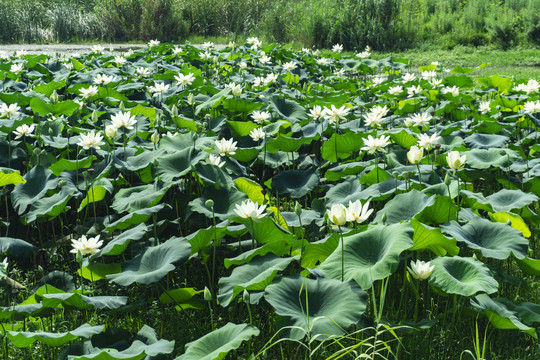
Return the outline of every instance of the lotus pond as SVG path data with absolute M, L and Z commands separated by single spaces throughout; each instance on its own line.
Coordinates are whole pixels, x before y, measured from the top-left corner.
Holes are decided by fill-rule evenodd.
M 151 42 L 146 48 L 116 56 L 96 46 L 86 54 L 66 58 L 19 53 L 2 55 L 0 62 L 0 250 L 0 332 L 4 359 L 219 359 L 496 358 L 507 347 L 537 348 L 537 327 L 540 322 L 540 293 L 535 277 L 540 275 L 538 240 L 540 179 L 540 163 L 537 127 L 540 123 L 540 83 L 530 79 L 514 80 L 504 76 L 470 77 L 471 68 L 444 68 L 435 63 L 412 69 L 404 59 L 371 60 L 369 49 L 357 54 L 342 54 L 338 45 L 333 52 L 295 51 L 276 44 L 264 46 L 253 37 L 244 45 L 215 50 L 212 44 L 176 46 Z M 436 343 L 447 336 L 450 340 L 437 347 Z

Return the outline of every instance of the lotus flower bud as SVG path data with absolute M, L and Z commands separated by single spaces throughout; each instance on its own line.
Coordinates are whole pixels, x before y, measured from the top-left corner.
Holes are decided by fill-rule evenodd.
M 179 117 L 178 116 L 178 109 L 176 105 L 173 105 L 173 106 L 171 110 L 171 114 L 173 118 Z
M 250 301 L 250 296 L 248 291 L 244 289 L 242 296 L 242 298 L 245 303 L 249 303 Z
M 301 206 L 296 200 L 294 210 L 295 214 L 299 217 L 301 216 L 302 210 Z
M 121 101 L 119 105 L 119 107 L 120 111 L 125 112 L 126 110 L 126 109 L 125 105 L 123 101 Z
M 451 180 L 449 175 L 450 174 L 446 173 L 444 180 L 445 185 L 448 186 L 451 184 Z
M 381 221 L 384 225 L 386 223 L 387 217 L 386 213 L 383 213 L 381 216 Z
M 204 298 L 206 301 L 210 301 L 212 300 L 212 296 L 211 292 L 208 288 L 208 287 L 205 286 L 204 291 Z
M 208 199 L 205 203 L 205 205 L 206 207 L 211 209 L 212 208 L 214 207 L 214 201 L 212 199 Z

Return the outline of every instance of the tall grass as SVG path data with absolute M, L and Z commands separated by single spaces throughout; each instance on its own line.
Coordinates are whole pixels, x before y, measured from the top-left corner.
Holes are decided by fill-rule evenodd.
M 190 36 L 259 36 L 271 41 L 300 43 L 304 46 L 329 47 L 339 42 L 348 50 L 358 50 L 368 45 L 377 50 L 397 50 L 409 48 L 436 48 L 451 49 L 459 45 L 472 46 L 492 45 L 504 50 L 518 46 L 525 47 L 540 46 L 540 2 L 536 0 L 510 0 L 504 1 L 484 0 L 286 0 L 32 0 L 2 0 L 0 4 L 0 42 L 7 43 L 30 42 L 60 42 L 93 40 L 122 41 L 145 41 L 155 38 L 165 41 L 181 41 Z

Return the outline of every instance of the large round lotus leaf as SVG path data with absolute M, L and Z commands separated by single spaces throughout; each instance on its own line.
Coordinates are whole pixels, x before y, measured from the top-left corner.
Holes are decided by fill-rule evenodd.
M 431 261 L 431 265 L 434 265 L 434 269 L 429 279 L 430 284 L 444 291 L 444 292 L 466 296 L 471 296 L 479 292 L 493 293 L 498 290 L 498 283 L 491 275 L 487 267 L 481 262 L 473 258 L 456 257 L 439 257 Z
M 519 320 L 518 315 L 514 310 L 515 306 L 507 301 L 495 301 L 501 299 L 492 299 L 486 294 L 480 294 L 471 300 L 471 305 L 475 308 L 483 312 L 488 318 L 490 322 L 495 328 L 502 329 L 517 329 L 523 331 L 537 339 L 536 333 L 534 329 L 524 324 Z
M 486 197 L 493 209 L 498 212 L 509 212 L 514 209 L 520 209 L 538 200 L 537 196 L 531 193 L 526 193 L 520 190 L 515 190 L 503 189 L 493 194 Z
M 528 248 L 528 241 L 522 236 L 521 232 L 506 224 L 491 221 L 477 217 L 469 221 L 466 225 L 460 226 L 457 222 L 453 221 L 440 227 L 442 231 L 454 237 L 458 241 L 466 243 L 470 248 L 480 250 L 483 256 L 502 260 L 508 258 L 512 252 L 516 258 L 522 259 L 526 257 Z
M 491 148 L 504 147 L 509 139 L 507 136 L 498 135 L 494 134 L 486 134 L 474 133 L 464 139 L 465 143 L 472 148 L 481 148 L 486 149 Z
M 304 170 L 287 170 L 279 173 L 271 179 L 271 187 L 272 191 L 281 195 L 289 195 L 294 198 L 301 198 L 318 185 L 319 181 L 319 176 L 316 168 L 311 167 L 311 168 Z
M 7 331 L 5 336 L 10 339 L 14 346 L 23 348 L 28 347 L 38 340 L 45 345 L 50 346 L 57 347 L 81 337 L 88 337 L 99 333 L 104 330 L 104 325 L 96 326 L 91 326 L 87 323 L 71 331 L 62 333 L 40 332 L 23 332 Z
M 25 257 L 25 258 L 33 256 L 38 249 L 33 245 L 23 240 L 9 237 L 0 237 L 0 253 L 6 254 L 10 256 L 17 257 Z
M 400 253 L 413 246 L 413 228 L 407 223 L 388 225 L 379 225 L 363 232 L 344 238 L 344 280 L 354 279 L 364 290 L 369 289 L 374 281 L 388 277 L 398 268 Z M 329 277 L 335 279 L 342 280 L 342 241 L 330 256 L 320 265 L 320 269 Z
M 357 178 L 352 178 L 344 181 L 331 187 L 326 194 L 327 204 L 329 206 L 335 204 L 348 204 L 349 201 L 353 202 L 361 199 L 361 191 L 363 187 Z
M 414 189 L 406 193 L 398 195 L 391 200 L 387 202 L 383 209 L 379 210 L 374 221 L 380 223 L 383 214 L 386 214 L 386 223 L 391 224 L 406 220 L 410 220 L 411 219 L 427 207 L 433 205 L 435 201 L 434 196 L 430 197 Z
M 120 189 L 116 194 L 110 207 L 119 214 L 123 212 L 132 212 L 157 205 L 168 190 L 173 185 L 171 184 L 165 186 L 160 182 L 156 182 L 153 184 L 149 184 Z
M 257 258 L 248 263 L 235 268 L 229 277 L 222 277 L 219 281 L 219 289 L 218 298 L 221 306 L 228 306 L 233 299 L 239 294 L 245 290 L 255 290 L 253 291 L 263 290 L 272 282 L 278 271 L 283 271 L 294 258 L 282 258 L 270 253 L 262 257 Z
M 296 102 L 292 100 L 284 99 L 278 96 L 274 96 L 268 99 L 268 103 L 269 107 L 276 112 L 278 117 L 285 120 L 289 121 L 290 123 L 294 123 L 302 120 L 306 118 L 306 111 L 301 105 Z
M 190 254 L 190 245 L 187 240 L 178 238 L 173 238 L 160 245 L 147 248 L 140 254 L 131 260 L 124 262 L 122 273 L 107 275 L 107 278 L 111 281 L 123 286 L 127 286 L 137 282 L 143 284 L 149 284 L 159 281 L 171 271 L 175 269 L 175 265 L 183 264 L 188 258 Z
M 103 309 L 105 308 L 110 309 L 114 309 L 124 305 L 127 303 L 127 297 L 123 296 L 98 296 L 90 297 L 76 293 L 60 293 L 56 294 L 43 294 L 42 306 L 49 308 L 55 308 L 61 305 L 65 308 L 75 308 L 80 310 L 84 310 L 92 308 Z
M 45 196 L 48 191 L 54 189 L 58 186 L 59 179 L 54 176 L 52 171 L 41 166 L 35 166 L 27 172 L 24 176 L 25 183 L 21 183 L 17 184 L 11 193 L 11 198 L 13 206 L 19 214 L 25 212 L 27 208 L 37 200 Z
M 486 169 L 490 167 L 489 166 L 506 168 L 510 166 L 514 160 L 518 158 L 517 152 L 507 149 L 502 150 L 499 148 L 491 148 L 489 149 L 474 149 L 466 152 L 466 164 L 471 167 L 475 169 Z
M 213 186 L 208 186 L 204 192 L 202 197 L 195 199 L 188 203 L 192 211 L 203 214 L 209 218 L 213 218 L 214 214 L 218 218 L 224 220 L 236 215 L 235 211 L 236 205 L 241 203 L 248 198 L 246 195 L 238 190 L 234 186 L 230 187 L 230 186 L 217 189 Z M 213 211 L 206 206 L 206 202 L 211 199 L 214 203 Z
M 264 298 L 273 306 L 275 313 L 283 317 L 281 324 L 280 336 L 295 339 L 301 339 L 309 334 L 312 339 L 324 340 L 329 336 L 343 334 L 349 326 L 359 321 L 366 308 L 367 300 L 366 294 L 353 282 L 343 282 L 336 280 L 321 278 L 315 279 L 306 279 L 297 274 L 287 277 L 282 277 L 266 288 Z
M 186 352 L 174 360 L 221 360 L 225 358 L 230 351 L 239 348 L 242 342 L 249 340 L 253 336 L 258 336 L 260 332 L 256 327 L 248 324 L 238 324 L 228 323 L 227 325 L 208 334 L 190 343 L 186 344 Z

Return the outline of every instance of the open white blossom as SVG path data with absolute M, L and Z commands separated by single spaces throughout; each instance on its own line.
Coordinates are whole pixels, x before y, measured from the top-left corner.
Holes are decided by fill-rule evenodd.
M 273 73 L 269 73 L 264 79 L 264 84 L 267 85 L 268 85 L 277 81 L 278 77 L 278 75 Z
M 422 87 L 419 85 L 415 86 L 412 86 L 407 88 L 408 96 L 409 98 L 412 97 L 417 94 L 422 92 Z
M 135 120 L 135 116 L 132 116 L 130 112 L 121 112 L 121 111 L 111 116 L 112 125 L 116 127 L 118 129 L 122 128 L 122 127 L 128 130 L 132 130 L 134 128 L 133 126 L 138 122 Z
M 105 49 L 103 46 L 98 44 L 99 45 L 93 45 L 90 50 L 94 53 L 98 53 L 100 54 L 104 53 Z
M 383 117 L 380 113 L 372 112 L 366 113 L 368 114 L 363 115 L 366 125 L 373 127 L 377 127 L 382 125 L 381 124 Z
M 291 61 L 286 63 L 285 63 L 282 65 L 283 69 L 290 72 L 291 71 L 297 68 L 297 64 L 293 61 Z
M 444 94 L 448 94 L 448 93 L 455 97 L 459 96 L 459 89 L 457 86 L 454 86 L 450 87 L 445 87 L 440 91 Z
M 524 113 L 529 114 L 534 114 L 540 112 L 540 100 L 536 100 L 538 101 L 529 101 L 524 103 L 524 107 L 523 109 Z
M 182 52 L 183 52 L 183 48 L 179 47 L 175 45 L 172 50 L 173 55 L 177 55 Z
M 410 119 L 414 122 L 414 126 L 422 126 L 428 124 L 431 120 L 433 118 L 430 113 L 426 112 L 422 113 L 419 113 L 411 115 Z
M 116 64 L 120 66 L 125 64 L 127 60 L 122 56 L 115 56 L 114 61 Z
M 459 151 L 452 151 L 447 154 L 447 158 L 446 159 L 449 167 L 454 170 L 458 170 L 465 165 L 466 155 L 460 156 L 460 155 Z
M 321 107 L 320 105 L 315 105 L 309 112 L 309 116 L 316 120 L 323 116 L 324 115 L 324 111 Z
M 160 44 L 160 41 L 156 40 L 150 40 L 148 43 L 148 47 L 152 47 L 157 46 Z
M 192 85 L 193 81 L 195 80 L 195 76 L 191 73 L 185 75 L 181 73 L 180 73 L 174 77 L 177 82 L 178 85 L 183 86 L 187 86 Z
M 388 89 L 388 93 L 391 95 L 398 95 L 403 91 L 403 87 L 401 86 L 395 86 L 393 87 L 389 87 Z
M 84 234 L 79 240 L 72 240 L 72 247 L 73 249 L 69 252 L 77 254 L 79 251 L 82 256 L 91 255 L 95 255 L 99 250 L 103 243 L 103 241 L 99 239 L 101 235 L 87 239 Z
M 436 132 L 430 136 L 426 134 L 423 133 L 418 135 L 418 146 L 423 148 L 424 149 L 428 150 L 432 148 L 435 143 L 440 139 L 440 135 L 439 137 Z
M 323 116 L 332 124 L 346 119 L 346 117 L 352 109 L 344 105 L 339 108 L 337 108 L 332 104 L 330 109 L 326 108 L 324 110 L 324 114 Z
M 249 218 L 253 220 L 258 220 L 266 216 L 268 214 L 264 213 L 267 205 L 262 205 L 260 206 L 251 200 L 246 200 L 240 204 L 236 204 L 234 210 L 239 217 L 245 218 Z
M 200 52 L 199 55 L 200 56 L 202 60 L 209 60 L 212 56 L 210 52 L 206 51 L 202 52 Z
M 341 53 L 343 50 L 343 45 L 341 44 L 336 44 L 332 47 L 332 51 L 337 53 Z
M 207 50 L 211 49 L 215 47 L 215 44 L 212 42 L 204 42 L 201 46 L 203 50 Z
M 265 138 L 266 134 L 263 130 L 262 128 L 256 128 L 252 130 L 249 135 L 254 141 L 258 141 Z
M 326 65 L 330 64 L 330 60 L 326 58 L 322 57 L 324 58 L 320 58 L 316 60 L 316 63 L 319 65 Z
M 14 135 L 16 135 L 14 139 L 18 139 L 24 137 L 35 137 L 34 133 L 33 132 L 35 128 L 35 124 L 33 124 L 29 126 L 25 124 L 22 125 L 16 128 L 13 132 Z
M 361 223 L 367 220 L 373 211 L 373 209 L 369 209 L 369 200 L 362 206 L 362 205 L 359 199 L 354 202 L 349 201 L 349 205 L 346 211 L 346 220 L 352 222 Z
M 266 121 L 270 120 L 271 114 L 267 111 L 260 111 L 256 110 L 252 112 L 251 115 L 253 119 L 257 124 L 261 124 L 265 121 Z
M 412 146 L 410 150 L 407 153 L 407 157 L 408 159 L 411 164 L 419 164 L 423 157 L 423 149 L 422 147 Z
M 93 130 L 86 134 L 80 134 L 80 141 L 76 144 L 86 150 L 93 148 L 99 151 L 100 147 L 100 146 L 104 145 L 103 138 L 103 136 L 98 133 L 95 133 Z
M 10 68 L 10 72 L 17 74 L 21 72 L 24 68 L 22 64 L 12 64 Z
M 93 80 L 94 83 L 98 85 L 104 85 L 104 86 L 116 80 L 115 76 L 112 75 L 98 74 Z
M 430 80 L 436 77 L 437 75 L 437 74 L 435 70 L 431 70 L 433 71 L 423 71 L 421 74 L 422 78 L 425 80 Z
M 259 60 L 260 63 L 264 65 L 270 64 L 271 60 L 271 58 L 270 57 L 266 55 L 262 55 Z
M 221 156 L 218 156 L 213 154 L 209 154 L 207 161 L 208 164 L 213 165 L 219 167 L 225 165 L 225 161 L 221 161 Z
M 236 84 L 233 82 L 230 83 L 225 85 L 226 87 L 230 88 L 233 95 L 233 96 L 238 97 L 241 95 L 242 91 L 242 87 L 240 84 Z
M 0 107 L 0 117 L 10 118 L 13 116 L 17 115 L 20 108 L 17 104 L 10 104 L 9 106 L 5 104 L 1 104 Z
M 402 78 L 404 82 L 408 82 L 413 81 L 416 79 L 416 75 L 412 73 L 404 73 Z
M 490 102 L 488 101 L 483 101 L 479 103 L 479 112 L 482 114 L 486 114 L 491 111 Z
M 151 73 L 150 69 L 142 67 L 137 67 L 135 71 L 136 71 L 137 75 L 141 77 L 146 77 L 150 75 Z
M 368 139 L 364 138 L 362 139 L 364 143 L 365 146 L 360 149 L 368 151 L 368 153 L 373 154 L 378 151 L 381 152 L 386 152 L 385 147 L 390 144 L 389 143 L 390 138 L 391 137 L 382 135 L 382 136 L 378 138 L 374 138 L 373 136 L 369 135 L 368 134 Z
M 232 139 L 226 140 L 227 139 L 222 139 L 220 140 L 216 140 L 215 142 L 216 148 L 216 152 L 220 154 L 220 156 L 233 155 L 234 155 L 236 150 L 237 150 L 237 145 L 236 147 L 237 142 Z
M 411 267 L 407 267 L 410 273 L 415 279 L 424 280 L 428 278 L 431 274 L 434 269 L 435 265 L 430 265 L 430 261 L 426 262 L 419 260 L 415 262 L 411 261 L 410 266 Z
M 330 210 L 327 210 L 328 219 L 335 225 L 340 226 L 345 225 L 345 224 L 347 220 L 347 211 L 346 207 L 342 204 L 333 204 Z
M 153 86 L 149 86 L 148 89 L 149 92 L 153 93 L 153 96 L 156 97 L 161 95 L 167 91 L 169 89 L 170 85 L 162 83 L 155 83 L 155 85 Z

